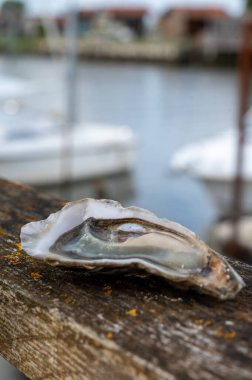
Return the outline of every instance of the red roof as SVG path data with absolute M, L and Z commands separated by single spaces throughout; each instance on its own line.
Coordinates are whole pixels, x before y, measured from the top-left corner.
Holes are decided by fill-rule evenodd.
M 92 19 L 95 15 L 101 13 L 99 12 L 104 12 L 109 14 L 110 15 L 115 18 L 122 19 L 138 19 L 143 17 L 148 13 L 147 9 L 143 8 L 139 8 L 131 7 L 133 8 L 115 7 L 110 7 L 106 8 L 90 9 L 79 11 L 78 14 L 81 19 Z M 63 15 L 62 16 L 58 16 L 55 18 L 56 22 L 60 25 L 64 25 L 67 16 Z
M 185 7 L 175 7 L 177 8 L 172 8 L 165 13 L 162 17 L 163 18 L 168 16 L 175 12 L 180 14 L 184 16 L 185 17 L 192 19 L 209 19 L 224 18 L 228 18 L 229 16 L 227 12 L 222 8 L 212 7 L 193 8 Z
M 96 12 L 95 10 L 81 10 L 83 11 L 79 11 L 78 14 L 81 18 L 88 18 L 86 19 L 93 18 L 95 16 Z
M 55 18 L 55 22 L 56 22 L 58 26 L 62 27 L 64 26 L 66 21 L 65 16 L 58 16 L 56 17 Z
M 118 7 L 119 8 L 116 7 L 112 8 L 107 8 L 103 10 L 106 12 L 107 12 L 116 18 L 129 18 L 133 19 L 140 18 L 144 17 L 148 12 L 146 8 L 133 8 L 135 7 L 130 8 Z

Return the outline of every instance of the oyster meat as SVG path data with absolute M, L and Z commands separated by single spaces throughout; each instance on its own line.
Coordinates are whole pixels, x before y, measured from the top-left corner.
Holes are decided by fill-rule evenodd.
M 22 248 L 30 255 L 36 258 L 45 260 L 55 265 L 61 265 L 76 266 L 88 268 L 110 268 L 135 267 L 164 278 L 175 284 L 194 288 L 200 292 L 208 294 L 221 299 L 233 298 L 244 286 L 243 280 L 230 265 L 225 258 L 210 248 L 191 231 L 180 225 L 166 219 L 160 219 L 152 213 L 146 210 L 134 207 L 124 208 L 117 202 L 110 200 L 83 199 L 78 201 L 68 203 L 59 211 L 50 215 L 47 219 L 41 221 L 28 223 L 21 230 L 21 240 Z

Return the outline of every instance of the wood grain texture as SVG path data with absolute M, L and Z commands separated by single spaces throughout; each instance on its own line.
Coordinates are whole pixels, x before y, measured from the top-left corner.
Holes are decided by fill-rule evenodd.
M 246 281 L 247 286 L 235 300 L 222 302 L 190 291 L 185 292 L 175 289 L 166 282 L 153 276 L 138 278 L 121 274 L 110 276 L 77 269 L 56 268 L 37 261 L 26 255 L 18 246 L 20 228 L 24 223 L 43 218 L 62 207 L 63 203 L 22 185 L 1 180 L 0 187 L 0 354 L 32 379 L 44 379 L 127 380 L 220 379 L 251 379 L 252 367 L 252 266 L 232 261 L 233 265 Z

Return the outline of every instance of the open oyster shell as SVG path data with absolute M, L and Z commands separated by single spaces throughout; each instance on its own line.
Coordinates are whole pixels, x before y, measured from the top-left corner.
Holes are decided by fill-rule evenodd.
M 211 249 L 192 232 L 185 227 L 165 219 L 160 219 L 149 211 L 135 207 L 123 208 L 118 202 L 107 200 L 84 199 L 79 201 L 71 202 L 65 205 L 62 210 L 50 215 L 46 220 L 28 223 L 21 230 L 21 240 L 22 248 L 31 256 L 48 261 L 54 264 L 92 268 L 105 268 L 136 267 L 164 278 L 176 284 L 194 288 L 201 292 L 223 299 L 233 298 L 245 284 L 242 279 L 222 256 Z

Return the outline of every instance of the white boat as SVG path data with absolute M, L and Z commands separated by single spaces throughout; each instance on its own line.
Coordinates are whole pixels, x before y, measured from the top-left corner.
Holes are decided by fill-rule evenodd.
M 69 139 L 68 154 L 66 159 L 64 148 L 65 143 L 60 128 L 51 128 L 49 122 L 45 128 L 46 123 L 40 120 L 42 128 L 23 128 L 19 129 L 15 128 L 0 127 L 0 176 L 13 180 L 29 184 L 40 185 L 58 184 L 66 180 L 77 181 L 117 174 L 128 171 L 132 168 L 134 162 L 135 152 L 135 144 L 133 132 L 130 128 L 124 127 L 94 124 L 83 125 L 83 124 L 73 126 Z M 64 165 L 67 165 L 68 169 L 64 171 Z
M 12 180 L 34 185 L 55 185 L 67 181 L 77 182 L 75 181 L 87 180 L 129 172 L 132 168 L 135 160 L 135 135 L 129 127 L 103 124 L 88 124 L 68 122 L 57 112 L 52 113 L 41 111 L 37 105 L 35 94 L 39 94 L 46 90 L 50 96 L 51 87 L 46 84 L 43 86 L 33 80 L 27 80 L 3 74 L 0 77 L 0 176 Z M 25 105 L 29 95 L 33 96 L 29 105 Z
M 57 113 L 51 114 L 40 111 L 34 106 L 22 104 L 25 96 L 40 92 L 37 86 L 28 85 L 32 81 L 27 81 L 6 75 L 1 75 L 0 81 L 0 176 L 16 181 L 34 185 L 52 185 L 67 181 L 88 180 L 128 172 L 132 169 L 135 157 L 135 137 L 133 132 L 129 127 L 101 124 L 79 124 L 69 123 L 67 134 L 63 135 L 65 121 Z
M 39 81 L 30 81 L 7 75 L 0 76 L 0 100 L 3 104 L 3 114 L 0 108 L 0 176 L 34 185 L 50 185 L 68 181 L 86 180 L 123 173 L 131 170 L 134 162 L 135 154 L 135 140 L 133 131 L 127 127 L 114 126 L 102 124 L 74 124 L 75 109 L 77 70 L 77 15 L 74 4 L 73 9 L 69 10 L 68 23 L 68 44 L 65 77 L 66 87 L 64 91 L 67 99 L 63 120 L 56 120 L 34 109 L 38 106 L 23 107 L 22 102 L 25 96 L 51 89 L 52 85 L 48 85 L 48 79 L 43 80 L 44 84 Z
M 229 215 L 232 209 L 233 195 L 233 185 L 236 172 L 237 135 L 235 130 L 228 130 L 220 135 L 186 146 L 175 153 L 170 163 L 170 167 L 177 172 L 183 172 L 201 180 L 208 190 L 214 201 L 218 210 L 219 216 L 224 216 Z M 243 205 L 243 210 L 247 212 L 252 212 L 252 136 L 250 131 L 248 131 L 244 152 L 245 157 L 243 169 L 244 184 Z
M 24 96 L 29 95 L 37 91 L 37 88 L 33 85 L 31 81 L 26 80 L 4 74 L 0 74 L 0 99 L 16 98 L 20 98 Z

